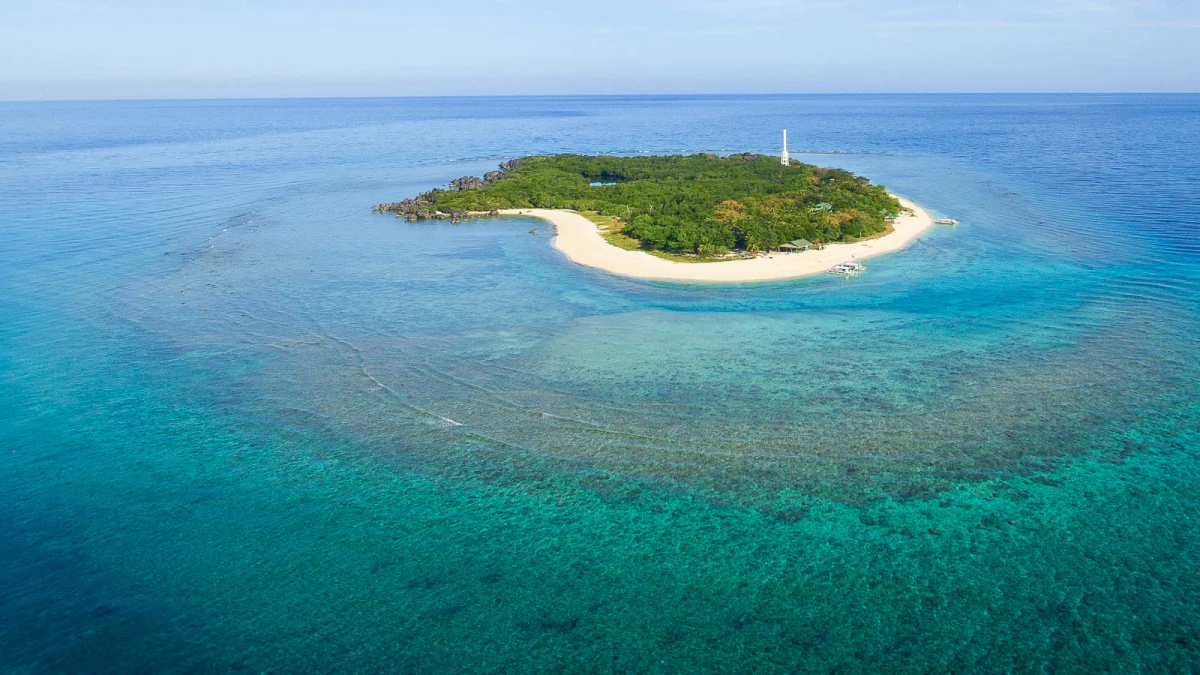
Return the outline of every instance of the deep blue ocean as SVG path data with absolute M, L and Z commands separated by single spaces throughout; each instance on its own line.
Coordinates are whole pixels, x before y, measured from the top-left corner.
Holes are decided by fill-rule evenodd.
M 1176 672 L 1200 669 L 1200 96 L 895 96 L 838 96 L 369 99 L 0 104 L 0 671 L 17 673 L 142 672 Z M 663 284 L 621 279 L 570 263 L 520 218 L 410 224 L 369 210 L 528 153 L 776 152 L 783 127 L 802 161 L 854 170 L 962 225 L 933 229 L 903 252 L 872 259 L 862 276 L 730 286 Z

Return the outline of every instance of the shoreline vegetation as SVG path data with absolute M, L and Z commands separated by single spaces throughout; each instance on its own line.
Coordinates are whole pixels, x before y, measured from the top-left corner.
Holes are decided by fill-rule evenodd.
M 629 250 L 615 246 L 606 241 L 595 223 L 577 212 L 548 209 L 515 209 L 498 211 L 499 216 L 521 216 L 539 218 L 554 225 L 556 234 L 552 245 L 573 262 L 602 270 L 615 275 L 655 281 L 702 283 L 751 283 L 793 279 L 825 273 L 847 263 L 858 263 L 871 257 L 903 249 L 934 223 L 932 217 L 916 203 L 897 198 L 906 209 L 895 221 L 892 231 L 880 237 L 848 243 L 835 244 L 800 252 L 774 252 L 717 261 L 695 259 L 684 261 L 657 256 L 643 250 Z
M 776 157 L 745 154 L 722 157 L 714 155 L 631 157 L 565 155 L 528 157 L 503 163 L 498 171 L 455 179 L 447 189 L 436 189 L 400 202 L 376 205 L 373 210 L 409 220 L 446 219 L 456 223 L 471 217 L 513 215 L 538 217 L 556 226 L 555 247 L 573 261 L 624 276 L 675 281 L 730 282 L 784 279 L 820 273 L 839 265 L 901 248 L 934 222 L 920 207 L 889 194 L 885 188 L 844 170 L 821 168 L 793 161 L 785 167 Z

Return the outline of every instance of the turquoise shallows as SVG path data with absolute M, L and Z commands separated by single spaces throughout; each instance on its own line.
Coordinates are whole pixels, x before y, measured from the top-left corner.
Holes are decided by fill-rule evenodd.
M 1200 125 L 1200 96 L 800 96 L 329 100 L 0 104 L 0 595 L 0 663 L 13 672 L 469 672 L 1186 671 L 1200 666 L 1200 305 Z M 772 152 L 786 127 L 800 161 L 846 167 L 963 224 L 933 230 L 904 252 L 872 259 L 863 275 L 725 287 L 641 283 L 575 266 L 556 253 L 539 222 L 499 219 L 411 224 L 370 212 L 370 205 L 400 199 L 525 153 Z

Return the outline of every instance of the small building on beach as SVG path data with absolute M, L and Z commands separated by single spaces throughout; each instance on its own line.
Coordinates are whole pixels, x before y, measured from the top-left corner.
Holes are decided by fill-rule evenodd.
M 812 244 L 807 239 L 800 238 L 787 243 L 785 243 L 780 246 L 780 250 L 787 251 L 805 251 L 809 250 Z

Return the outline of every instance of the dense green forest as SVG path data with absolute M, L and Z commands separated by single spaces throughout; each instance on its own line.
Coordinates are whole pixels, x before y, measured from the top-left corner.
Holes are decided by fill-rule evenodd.
M 507 162 L 481 178 L 468 176 L 452 182 L 449 189 L 437 189 L 398 203 L 377 205 L 374 209 L 414 220 L 429 218 L 461 219 L 469 214 L 511 208 L 542 208 L 590 211 L 619 218 L 624 225 L 622 234 L 637 240 L 642 249 L 712 257 L 736 249 L 752 252 L 770 250 L 799 237 L 814 242 L 850 241 L 887 232 L 889 219 L 899 214 L 902 206 L 881 187 L 841 169 L 825 169 L 793 161 L 790 166 L 783 166 L 777 157 L 747 154 L 722 157 L 706 154 L 686 156 L 627 157 L 566 155 L 528 157 Z

